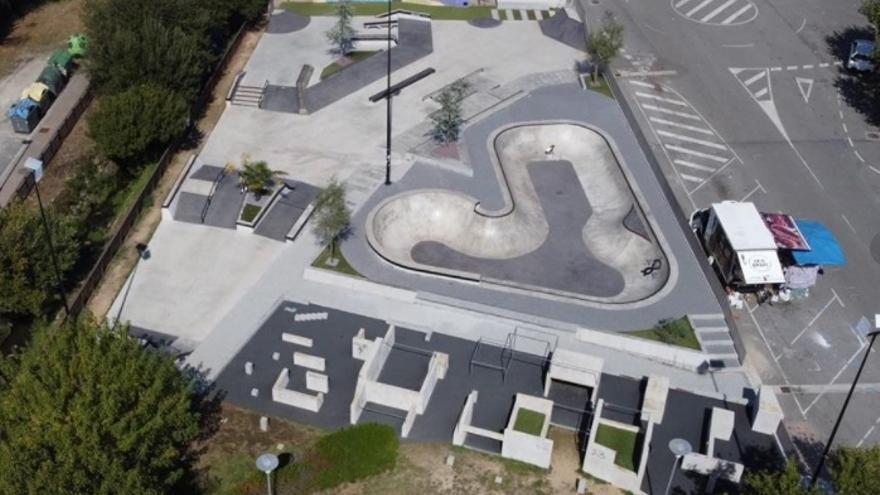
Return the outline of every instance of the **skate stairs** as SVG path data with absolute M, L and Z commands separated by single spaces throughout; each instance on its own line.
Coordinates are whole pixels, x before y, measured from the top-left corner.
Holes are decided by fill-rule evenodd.
M 702 346 L 704 352 L 708 357 L 711 368 L 736 368 L 740 366 L 739 357 L 736 350 L 723 314 L 719 313 L 712 314 L 694 314 L 688 315 L 696 335 Z

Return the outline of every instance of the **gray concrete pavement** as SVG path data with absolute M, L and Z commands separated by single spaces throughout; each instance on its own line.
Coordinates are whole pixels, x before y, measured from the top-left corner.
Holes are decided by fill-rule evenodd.
M 764 211 L 784 211 L 799 217 L 820 220 L 831 228 L 842 243 L 850 264 L 844 268 L 828 269 L 808 300 L 792 304 L 748 309 L 735 314 L 749 353 L 749 361 L 766 383 L 780 386 L 791 431 L 805 438 L 804 445 L 826 439 L 843 397 L 837 385 L 851 380 L 864 342 L 857 330 L 863 317 L 872 321 L 880 294 L 876 283 L 880 269 L 870 249 L 880 227 L 876 213 L 880 200 L 880 175 L 872 169 L 880 151 L 876 143 L 863 137 L 872 127 L 860 109 L 852 107 L 836 86 L 847 76 L 838 73 L 836 53 L 827 41 L 850 26 L 865 26 L 856 13 L 859 2 L 852 0 L 837 2 L 771 0 L 755 3 L 758 13 L 751 21 L 735 26 L 710 25 L 682 17 L 669 3 L 614 5 L 627 27 L 626 55 L 617 66 L 618 70 L 645 69 L 650 77 L 624 79 L 620 84 L 685 211 L 724 199 L 749 199 Z M 863 393 L 852 405 L 838 439 L 843 443 L 877 442 L 876 399 Z M 880 365 L 874 360 L 869 364 L 862 381 L 872 383 L 880 379 Z M 607 5 L 597 6 L 584 2 L 590 22 L 598 22 Z M 815 384 L 815 394 L 789 393 L 788 385 Z M 706 155 L 728 158 L 712 143 L 731 149 L 733 160 L 716 163 Z M 639 92 L 683 102 L 684 106 L 643 96 Z M 688 160 L 670 146 L 698 152 Z M 667 119 L 645 105 L 666 109 Z M 676 163 L 689 160 L 697 168 Z

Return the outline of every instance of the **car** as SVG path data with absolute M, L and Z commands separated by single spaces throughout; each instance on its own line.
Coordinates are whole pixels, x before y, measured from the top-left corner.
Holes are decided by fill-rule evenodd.
M 860 72 L 872 72 L 875 68 L 874 58 L 875 48 L 875 42 L 868 40 L 860 39 L 852 42 L 849 57 L 846 66 L 848 69 Z

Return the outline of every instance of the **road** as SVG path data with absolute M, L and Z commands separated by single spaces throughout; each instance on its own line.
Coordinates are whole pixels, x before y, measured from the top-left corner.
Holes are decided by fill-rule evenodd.
M 859 0 L 628 0 L 621 2 L 584 0 L 588 26 L 595 29 L 606 11 L 611 11 L 626 27 L 625 51 L 614 65 L 623 93 L 682 207 L 687 213 L 723 199 L 754 201 L 761 211 L 783 211 L 801 218 L 820 220 L 835 233 L 847 254 L 847 267 L 827 269 L 808 299 L 794 303 L 747 307 L 734 313 L 749 355 L 744 365 L 754 370 L 765 384 L 776 386 L 786 414 L 788 428 L 804 456 L 811 459 L 827 437 L 865 347 L 864 333 L 873 326 L 874 312 L 880 312 L 880 193 L 880 145 L 869 117 L 859 109 L 859 81 L 840 69 L 842 47 L 868 29 L 867 21 L 857 12 Z M 871 393 L 880 381 L 880 358 L 871 357 L 837 440 L 852 445 L 880 443 L 880 397 Z M 630 76 L 628 71 L 643 71 L 639 77 Z

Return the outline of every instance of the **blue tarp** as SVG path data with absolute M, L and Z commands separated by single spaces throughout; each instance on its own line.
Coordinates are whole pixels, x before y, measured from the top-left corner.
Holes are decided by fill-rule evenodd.
M 795 221 L 800 231 L 811 247 L 811 251 L 791 251 L 797 265 L 822 265 L 826 266 L 835 265 L 846 265 L 846 259 L 842 249 L 832 232 L 819 222 L 813 221 L 796 219 Z

